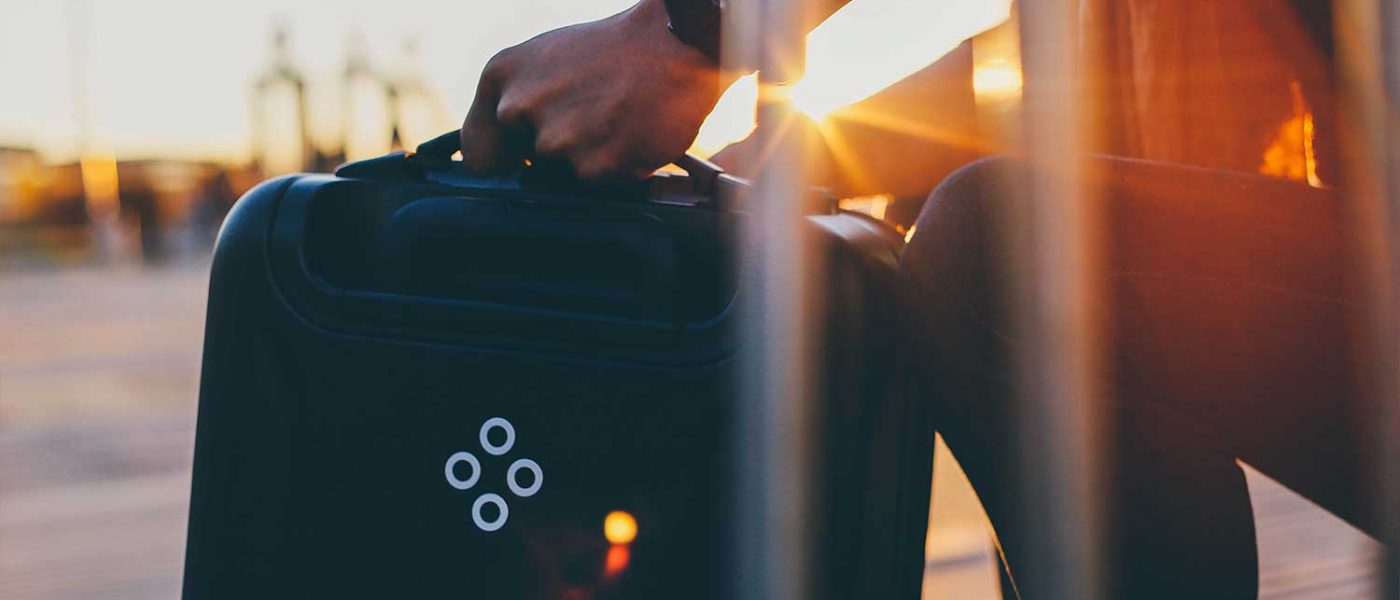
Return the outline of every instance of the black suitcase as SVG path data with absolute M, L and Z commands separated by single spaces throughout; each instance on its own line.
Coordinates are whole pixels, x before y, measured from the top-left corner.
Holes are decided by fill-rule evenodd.
M 454 167 L 455 132 L 410 152 L 343 166 L 335 176 L 303 175 L 267 181 L 240 199 L 220 232 L 211 277 L 184 583 L 184 598 L 716 598 L 732 592 L 732 494 L 736 305 L 745 295 L 734 256 L 744 186 L 701 161 L 687 160 L 688 177 L 663 173 L 638 184 L 585 185 L 536 166 L 500 179 L 471 179 Z M 888 391 L 893 319 L 893 272 L 902 240 L 881 223 L 830 209 L 809 219 L 830 259 L 823 370 L 817 546 L 822 597 L 885 597 L 918 594 L 932 454 L 932 426 Z

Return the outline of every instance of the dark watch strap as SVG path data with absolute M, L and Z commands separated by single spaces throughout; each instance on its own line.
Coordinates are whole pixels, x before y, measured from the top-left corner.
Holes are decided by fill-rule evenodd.
M 720 60 L 723 0 L 663 0 L 669 15 L 668 29 L 682 42 L 699 50 L 718 64 Z

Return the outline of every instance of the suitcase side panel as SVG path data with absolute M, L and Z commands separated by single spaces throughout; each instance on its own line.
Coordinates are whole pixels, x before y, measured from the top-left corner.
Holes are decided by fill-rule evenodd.
M 521 352 L 502 353 L 445 338 L 432 343 L 318 329 L 281 296 L 269 255 L 277 214 L 296 177 L 261 185 L 239 202 L 220 235 L 211 281 L 185 579 L 185 598 L 338 597 L 453 592 L 555 598 L 583 573 L 602 570 L 601 519 L 612 508 L 632 511 L 642 525 L 627 574 L 611 582 L 611 597 L 715 597 L 724 581 L 728 468 L 733 394 L 731 361 L 664 367 L 581 360 Z M 823 318 L 824 472 L 820 555 L 828 566 L 828 597 L 889 597 L 890 586 L 917 589 L 924 529 L 910 524 L 926 515 L 933 431 L 889 393 L 893 330 L 892 281 L 900 240 L 858 216 L 834 215 L 813 218 L 828 251 L 830 298 Z M 476 427 L 489 417 L 507 417 L 518 430 L 517 448 L 547 472 L 541 493 L 523 499 L 509 495 L 497 466 L 476 444 Z M 479 489 L 459 493 L 443 482 L 443 459 L 460 450 L 472 450 L 487 469 Z M 471 499 L 487 491 L 508 498 L 512 512 L 503 531 L 486 533 L 473 526 Z
M 810 218 L 820 232 L 825 261 L 825 297 L 821 314 L 823 396 L 820 507 L 823 531 L 819 559 L 824 566 L 820 588 L 824 598 L 877 598 L 916 597 L 922 580 L 925 524 L 932 473 L 933 423 L 893 389 L 898 355 L 895 275 L 903 240 L 888 227 L 861 215 L 843 213 Z
M 231 211 L 220 232 L 212 266 L 201 379 L 184 580 L 184 598 L 206 598 L 225 594 L 253 596 L 260 583 L 276 580 L 285 504 L 272 482 L 286 479 L 286 472 L 246 473 L 248 467 L 285 464 L 284 458 L 291 452 L 289 423 L 274 421 L 286 410 L 271 405 L 289 374 L 278 367 L 276 350 L 263 330 L 276 302 L 266 263 L 266 241 L 280 196 L 297 178 L 287 177 L 263 183 L 246 194 Z
M 721 550 L 728 443 L 728 360 L 683 369 L 583 360 L 446 342 L 425 343 L 411 336 L 348 334 L 317 328 L 281 296 L 268 251 L 289 189 L 311 181 L 311 177 L 267 183 L 242 199 L 220 235 L 211 282 L 185 580 L 185 598 L 313 597 L 378 597 L 474 590 L 486 597 L 557 597 L 584 574 L 602 570 L 609 548 L 601 542 L 600 522 L 609 509 L 629 509 L 642 525 L 625 578 L 603 583 L 633 590 L 623 597 L 652 597 L 677 582 L 687 582 L 669 597 L 714 597 L 721 579 L 714 558 Z M 475 429 L 493 416 L 508 418 L 518 430 L 517 448 L 547 473 L 541 493 L 521 498 L 503 486 L 506 462 L 483 453 Z M 465 449 L 482 461 L 482 480 L 470 491 L 454 491 L 444 480 L 443 459 Z M 500 532 L 484 532 L 473 524 L 473 500 L 487 492 L 509 499 L 510 519 Z

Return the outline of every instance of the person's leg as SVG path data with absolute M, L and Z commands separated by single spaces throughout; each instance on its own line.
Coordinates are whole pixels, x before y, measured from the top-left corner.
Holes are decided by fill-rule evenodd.
M 1112 484 L 1118 597 L 1254 597 L 1258 581 L 1252 519 L 1245 481 L 1233 457 L 1262 457 L 1260 467 L 1286 482 L 1339 496 L 1326 503 L 1344 508 L 1356 467 L 1347 457 L 1346 389 L 1325 395 L 1325 385 L 1345 387 L 1343 316 L 1340 301 L 1340 259 L 1335 209 L 1321 193 L 1298 193 L 1287 184 L 1237 180 L 1238 176 L 1115 161 L 1104 163 L 1094 186 L 1104 194 L 1111 249 L 1103 267 L 1113 315 L 1106 316 L 1114 375 L 1109 413 L 1116 434 L 1112 471 L 1102 475 Z M 1012 570 L 1042 552 L 1020 537 L 1018 502 L 1034 502 L 1035 491 L 1016 488 L 1009 349 L 1018 342 L 1005 314 L 1007 282 L 1015 276 L 1001 252 L 993 198 L 1015 192 L 1015 165 L 1006 160 L 978 165 L 955 175 L 932 196 L 901 263 L 901 295 L 921 387 L 940 415 L 939 428 L 965 468 L 994 523 Z
M 1126 406 L 1156 405 L 1215 428 L 1228 452 L 1353 523 L 1363 525 L 1360 484 L 1365 467 L 1353 361 L 1356 348 L 1347 335 L 1354 305 L 1348 297 L 1345 222 L 1341 198 L 1335 193 L 1270 178 L 1128 161 L 1100 161 L 1095 185 L 1109 200 L 1104 206 L 1107 228 L 1106 285 L 1113 308 L 1110 323 L 1118 401 Z

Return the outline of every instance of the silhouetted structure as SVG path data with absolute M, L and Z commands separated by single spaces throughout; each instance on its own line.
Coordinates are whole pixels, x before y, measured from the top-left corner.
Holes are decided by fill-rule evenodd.
M 306 81 L 291 57 L 288 31 L 279 27 L 274 31 L 272 63 L 268 69 L 255 83 L 252 118 L 253 159 L 258 168 L 265 172 L 298 171 L 315 162 L 307 116 Z M 294 131 L 297 139 L 293 146 L 299 148 L 299 155 L 295 160 L 296 164 L 278 164 L 280 157 L 274 158 L 280 140 L 276 136 L 293 133 L 279 128 L 287 120 L 291 120 L 290 129 Z M 289 93 L 292 101 L 293 114 L 273 115 L 271 109 L 285 109 L 289 107 L 276 105 L 279 100 L 286 100 Z

